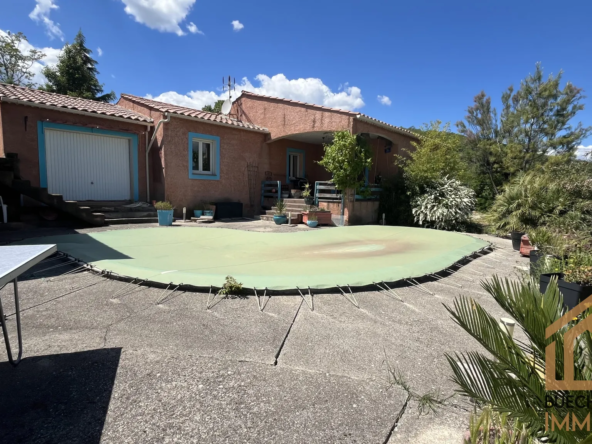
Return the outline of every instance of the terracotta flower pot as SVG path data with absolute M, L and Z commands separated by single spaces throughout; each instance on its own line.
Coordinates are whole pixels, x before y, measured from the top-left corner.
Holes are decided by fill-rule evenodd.
M 529 239 L 528 235 L 523 235 L 521 238 L 520 250 L 520 254 L 527 257 L 530 256 L 531 250 L 533 250 L 533 247 L 530 242 Z

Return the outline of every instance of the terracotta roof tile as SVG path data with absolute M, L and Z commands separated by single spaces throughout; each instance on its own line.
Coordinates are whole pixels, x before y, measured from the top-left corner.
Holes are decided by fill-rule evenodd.
M 152 123 L 152 119 L 143 115 L 110 103 L 99 102 L 87 99 L 67 96 L 23 87 L 19 86 L 0 83 L 0 101 L 6 100 L 24 104 L 41 105 L 61 109 L 65 111 L 71 110 L 94 114 L 98 117 L 102 116 L 113 117 L 145 123 Z
M 163 112 L 185 116 L 215 123 L 233 126 L 246 129 L 264 132 L 269 132 L 266 128 L 253 124 L 235 119 L 223 114 L 206 112 L 197 109 L 179 106 L 146 98 L 144 98 L 128 94 L 121 94 L 121 97 L 157 110 Z
M 269 99 L 296 104 L 298 105 L 311 107 L 329 111 L 347 114 L 358 118 L 363 121 L 385 127 L 389 129 L 415 138 L 419 138 L 418 135 L 404 128 L 393 125 L 379 120 L 359 112 L 350 111 L 337 108 L 326 107 L 321 105 L 312 104 L 304 102 L 288 99 L 264 95 L 254 93 L 247 91 L 242 91 L 240 98 L 244 95 Z

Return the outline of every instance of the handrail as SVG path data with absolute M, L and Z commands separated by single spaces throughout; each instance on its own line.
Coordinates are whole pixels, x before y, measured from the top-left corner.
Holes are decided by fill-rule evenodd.
M 276 196 L 273 192 L 274 189 L 277 189 L 277 200 L 281 200 L 281 181 L 262 181 L 261 188 L 261 206 L 264 207 L 264 200 L 267 196 L 272 198 Z

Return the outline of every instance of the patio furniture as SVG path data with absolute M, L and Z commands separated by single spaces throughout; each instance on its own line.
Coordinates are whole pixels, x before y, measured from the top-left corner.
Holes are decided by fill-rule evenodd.
M 32 267 L 53 254 L 57 251 L 57 245 L 25 245 L 21 246 L 8 246 L 0 247 L 0 290 L 4 288 L 9 282 L 13 282 L 16 325 L 19 350 L 17 358 L 13 358 L 11 347 L 6 324 L 6 319 L 0 297 L 0 321 L 5 342 L 8 358 L 10 363 L 15 367 L 21 361 L 22 353 L 22 337 L 19 300 L 18 287 L 18 277 Z

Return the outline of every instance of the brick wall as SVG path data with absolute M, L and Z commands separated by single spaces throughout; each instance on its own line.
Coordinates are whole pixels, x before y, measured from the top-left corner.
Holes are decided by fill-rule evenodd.
M 243 202 L 244 215 L 253 215 L 260 205 L 260 185 L 264 177 L 264 172 L 269 169 L 269 147 L 265 144 L 266 134 L 252 131 L 172 116 L 171 121 L 163 126 L 164 132 L 161 146 L 165 167 L 164 173 L 165 191 L 165 198 L 176 206 L 176 214 L 181 214 L 183 206 L 192 209 L 200 202 L 231 201 Z M 220 137 L 220 180 L 189 179 L 188 137 L 190 132 Z M 256 179 L 253 206 L 250 200 L 247 166 L 249 162 L 257 165 L 258 171 Z
M 0 156 L 6 153 L 17 153 L 20 160 L 20 173 L 22 178 L 30 181 L 32 186 L 39 187 L 39 164 L 37 122 L 42 121 L 87 127 L 138 134 L 138 165 L 139 197 L 141 201 L 146 198 L 145 149 L 147 125 L 137 124 L 97 117 L 80 115 L 56 110 L 39 108 L 3 102 L 1 106 L 1 123 L 3 146 L 4 153 L 0 152 Z

